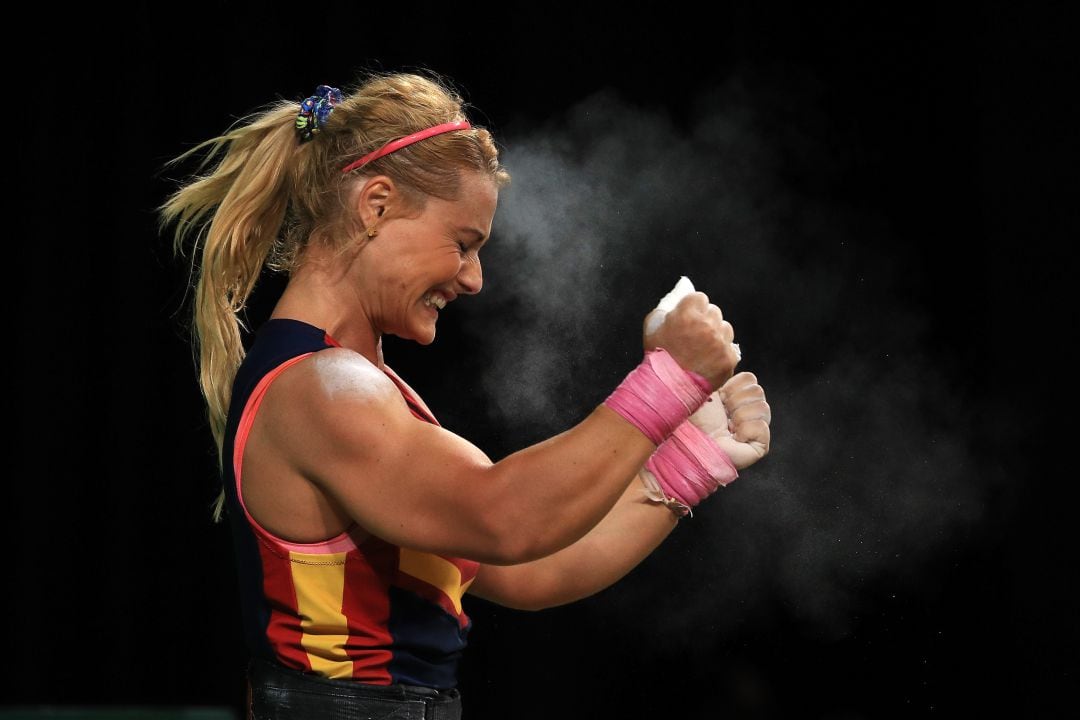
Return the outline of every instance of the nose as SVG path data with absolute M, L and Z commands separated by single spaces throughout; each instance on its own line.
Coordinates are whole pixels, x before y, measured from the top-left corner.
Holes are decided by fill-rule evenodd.
M 474 255 L 469 257 L 463 262 L 457 278 L 461 288 L 461 292 L 465 294 L 476 294 L 480 292 L 483 284 L 482 269 L 480 261 L 478 256 Z

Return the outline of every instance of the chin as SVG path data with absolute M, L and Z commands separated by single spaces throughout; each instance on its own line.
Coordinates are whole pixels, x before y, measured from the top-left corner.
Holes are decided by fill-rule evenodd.
M 436 329 L 432 327 L 401 333 L 392 333 L 403 339 L 413 341 L 421 345 L 426 346 L 432 344 L 436 338 Z

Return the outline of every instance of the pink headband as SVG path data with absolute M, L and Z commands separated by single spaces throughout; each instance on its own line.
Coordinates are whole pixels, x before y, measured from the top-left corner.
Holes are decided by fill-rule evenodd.
M 379 149 L 366 155 L 343 168 L 342 173 L 343 175 L 363 166 L 372 161 L 421 140 L 443 133 L 458 130 L 466 130 L 472 128 L 468 121 L 457 121 L 433 126 L 390 142 Z

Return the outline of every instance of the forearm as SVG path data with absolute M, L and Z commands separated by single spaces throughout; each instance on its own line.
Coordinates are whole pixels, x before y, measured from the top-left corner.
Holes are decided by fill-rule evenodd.
M 543 558 L 578 541 L 608 515 L 655 447 L 638 429 L 604 406 L 600 406 L 577 426 L 552 438 L 512 454 L 489 468 L 481 493 L 485 505 L 498 520 L 501 535 L 514 537 L 518 546 L 509 553 L 508 559 L 517 563 Z
M 582 538 L 568 547 L 538 560 L 511 566 L 483 566 L 470 592 L 507 607 L 534 610 L 565 604 L 594 594 L 610 586 L 631 571 L 667 537 L 677 524 L 675 515 L 664 506 L 647 500 L 641 483 L 635 478 L 606 517 Z

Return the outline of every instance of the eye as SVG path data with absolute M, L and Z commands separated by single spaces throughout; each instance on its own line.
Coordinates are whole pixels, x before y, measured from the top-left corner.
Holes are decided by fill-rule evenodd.
M 466 243 L 462 241 L 458 241 L 457 243 L 460 250 L 463 254 L 467 253 L 468 249 Z

